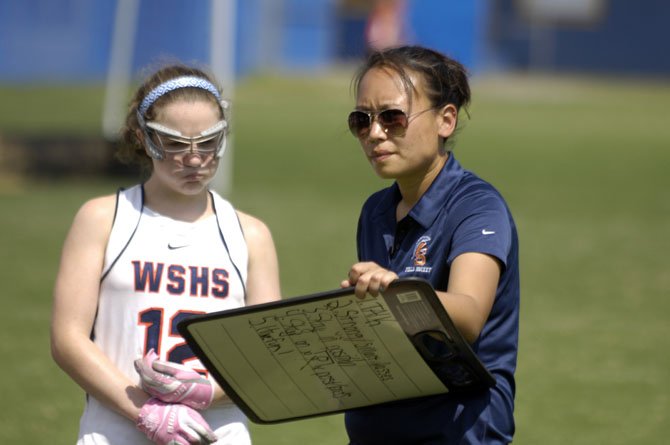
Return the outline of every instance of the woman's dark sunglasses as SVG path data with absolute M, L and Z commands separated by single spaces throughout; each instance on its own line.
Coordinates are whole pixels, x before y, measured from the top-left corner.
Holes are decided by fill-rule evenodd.
M 404 134 L 409 124 L 410 118 L 435 108 L 430 108 L 416 113 L 409 116 L 403 111 L 399 109 L 388 109 L 376 112 L 357 110 L 352 111 L 348 117 L 348 125 L 351 132 L 356 138 L 363 138 L 367 137 L 370 131 L 372 124 L 375 120 L 380 124 L 386 134 L 392 137 L 401 136 Z

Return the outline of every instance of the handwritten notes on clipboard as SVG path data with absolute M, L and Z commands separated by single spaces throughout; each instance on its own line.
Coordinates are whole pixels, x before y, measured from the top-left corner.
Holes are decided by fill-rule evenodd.
M 406 314 L 398 311 L 397 305 L 426 298 L 419 293 L 387 292 L 383 297 L 359 299 L 349 290 L 340 290 L 201 316 L 181 322 L 178 328 L 195 353 L 235 403 L 253 420 L 259 423 L 271 423 L 332 413 L 380 403 L 447 392 L 448 388 L 414 346 L 407 332 Z

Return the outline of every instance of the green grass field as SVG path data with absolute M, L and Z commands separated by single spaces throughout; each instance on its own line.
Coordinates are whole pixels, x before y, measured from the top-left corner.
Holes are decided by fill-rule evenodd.
M 666 258 L 670 249 L 670 179 L 670 84 L 596 79 L 510 77 L 473 80 L 474 103 L 456 144 L 455 153 L 464 165 L 495 184 L 508 200 L 518 224 L 521 244 L 522 300 L 515 443 L 522 445 L 605 444 L 665 444 L 670 433 L 670 392 L 667 381 L 670 368 L 670 261 Z M 335 288 L 355 258 L 354 237 L 358 212 L 365 196 L 387 184 L 375 177 L 346 128 L 345 118 L 353 103 L 349 90 L 349 72 L 343 72 L 310 78 L 255 77 L 240 82 L 234 101 L 234 186 L 230 198 L 237 207 L 263 219 L 272 229 L 280 258 L 283 294 L 293 296 Z M 0 369 L 3 405 L 0 421 L 0 443 L 73 444 L 85 395 L 50 359 L 48 335 L 52 288 L 62 241 L 77 207 L 86 199 L 132 183 L 132 179 L 72 178 L 54 183 L 4 174 L 0 179 L 0 235 L 2 250 L 0 277 L 5 284 L 0 301 L 0 354 L 7 359 Z M 99 127 L 102 89 L 94 86 L 83 89 L 0 88 L 0 134 L 16 132 L 95 134 Z M 252 427 L 256 445 L 307 443 L 330 445 L 346 443 L 340 415 L 277 425 Z

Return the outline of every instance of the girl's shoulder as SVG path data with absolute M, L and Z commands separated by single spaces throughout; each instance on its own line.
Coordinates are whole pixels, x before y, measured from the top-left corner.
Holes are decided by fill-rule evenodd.
M 236 209 L 236 212 L 245 237 L 248 241 L 251 238 L 256 238 L 260 237 L 262 238 L 270 236 L 270 231 L 267 225 L 263 221 L 258 218 L 244 212 Z
M 75 244 L 85 246 L 104 246 L 110 235 L 115 213 L 116 205 L 116 195 L 107 195 L 90 199 L 82 204 L 75 216 L 70 228 L 68 236 Z
M 108 222 L 110 226 L 113 220 L 116 208 L 116 202 L 117 198 L 115 194 L 110 194 L 89 199 L 89 200 L 83 203 L 76 215 L 75 220 L 88 225 L 91 224 L 100 224 Z

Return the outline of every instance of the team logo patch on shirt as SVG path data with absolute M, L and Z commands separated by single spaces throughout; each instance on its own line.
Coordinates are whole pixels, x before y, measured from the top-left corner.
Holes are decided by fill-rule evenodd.
M 417 240 L 412 258 L 412 266 L 406 267 L 405 272 L 412 273 L 410 272 L 430 273 L 433 267 L 426 266 L 427 262 L 427 258 L 430 240 L 432 239 L 428 236 L 423 236 Z

